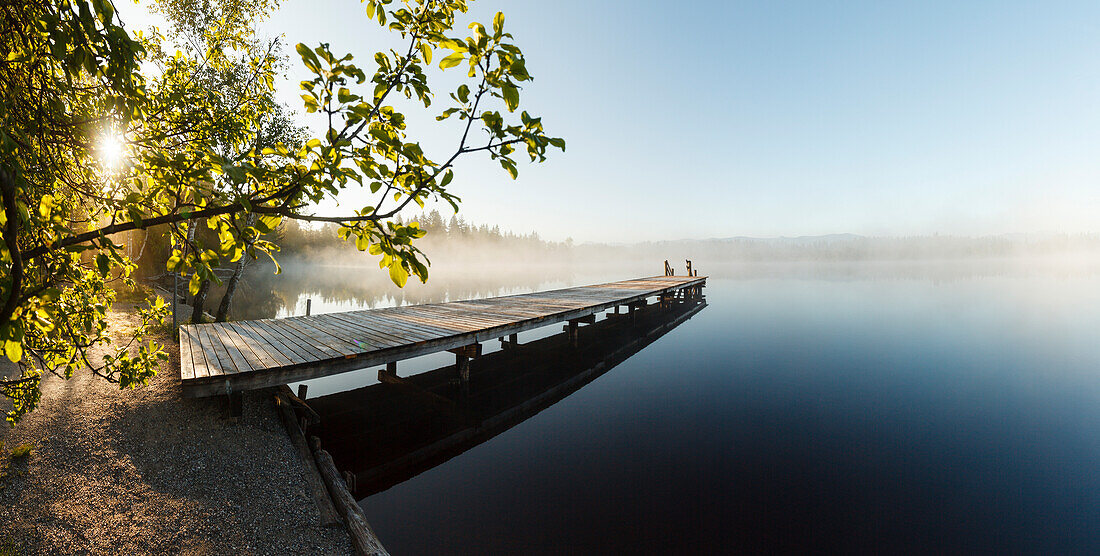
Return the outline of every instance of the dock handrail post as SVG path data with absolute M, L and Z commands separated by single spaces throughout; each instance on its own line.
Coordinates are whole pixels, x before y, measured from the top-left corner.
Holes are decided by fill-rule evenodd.
M 687 276 L 693 276 L 693 273 L 692 264 L 691 260 L 685 260 L 686 264 Z
M 664 263 L 665 272 L 665 276 L 672 276 L 674 275 L 674 271 L 670 265 L 668 260 L 665 260 Z
M 311 298 L 307 298 L 306 303 L 305 316 L 310 316 L 311 312 Z

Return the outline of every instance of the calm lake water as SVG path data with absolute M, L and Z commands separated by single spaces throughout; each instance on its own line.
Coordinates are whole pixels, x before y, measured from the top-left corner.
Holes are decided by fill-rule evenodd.
M 995 262 L 988 263 L 726 266 L 710 271 L 705 307 L 590 382 L 533 415 L 426 470 L 361 500 L 370 523 L 393 554 L 727 553 L 792 551 L 895 552 L 1098 553 L 1100 546 L 1100 274 L 1094 266 Z M 433 293 L 430 301 L 514 293 L 652 274 L 620 268 L 521 280 L 495 276 L 483 287 Z M 310 382 L 310 397 L 376 384 L 376 369 Z M 375 295 L 314 300 L 314 311 L 423 300 Z M 446 354 L 400 364 L 402 377 L 453 363 L 453 356 Z M 298 285 L 284 300 L 283 314 L 296 310 L 307 296 L 322 298 L 322 290 Z M 524 373 L 546 357 L 519 357 L 496 368 Z M 560 327 L 519 336 L 524 343 L 561 333 Z M 360 451 L 397 449 L 380 445 L 354 447 Z

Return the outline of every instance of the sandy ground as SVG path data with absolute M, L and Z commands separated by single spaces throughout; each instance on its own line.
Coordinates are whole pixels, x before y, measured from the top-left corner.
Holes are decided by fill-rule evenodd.
M 180 396 L 177 345 L 160 337 L 157 343 L 167 343 L 172 358 L 146 388 L 122 391 L 116 386 L 85 372 L 67 381 L 51 376 L 44 380 L 41 405 L 13 428 L 0 421 L 1 459 L 7 460 L 12 447 L 27 441 L 36 447 L 26 460 L 12 461 L 4 479 L 0 479 L 0 554 L 7 543 L 22 554 L 350 554 L 352 550 L 343 526 L 322 527 L 302 477 L 303 467 L 271 403 L 271 391 L 245 393 L 243 418 L 237 425 L 230 422 L 226 398 L 186 399 Z M 113 313 L 114 325 L 133 325 L 127 312 Z

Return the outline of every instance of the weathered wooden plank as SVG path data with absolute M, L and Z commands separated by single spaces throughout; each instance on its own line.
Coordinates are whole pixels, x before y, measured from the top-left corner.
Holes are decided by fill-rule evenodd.
M 223 366 L 222 370 L 227 375 L 233 373 L 250 371 L 253 370 L 228 334 L 220 325 L 215 323 L 210 325 L 211 333 L 217 337 L 220 342 L 220 349 L 225 351 L 226 355 L 226 359 L 222 360 Z
M 439 313 L 419 307 L 409 307 L 404 311 L 399 313 L 402 318 L 422 324 L 440 331 L 440 334 L 451 334 L 468 332 L 482 328 L 480 324 L 461 323 L 449 318 L 441 318 Z M 374 318 L 388 322 L 394 317 L 395 313 L 391 313 L 386 315 L 378 315 Z
M 262 369 L 266 367 L 246 344 L 227 323 L 217 323 L 215 326 L 223 340 L 238 372 Z M 239 353 L 239 359 L 234 356 Z
M 369 346 L 368 351 L 375 351 L 407 344 L 421 340 L 407 333 L 403 334 L 382 334 L 375 330 L 351 319 L 339 317 L 332 314 L 327 314 L 325 324 L 332 327 L 336 331 L 345 336 Z
M 342 328 L 359 337 L 373 337 L 378 338 L 379 347 L 391 347 L 395 345 L 420 341 L 434 337 L 434 335 L 424 333 L 404 328 L 400 329 L 399 333 L 395 330 L 393 334 L 380 334 L 380 332 L 357 321 L 357 319 L 348 319 L 330 315 L 325 315 L 331 317 L 333 324 Z
M 329 348 L 344 355 L 355 355 L 361 351 L 352 343 L 345 339 L 334 336 L 327 331 L 323 330 L 309 322 L 306 317 L 290 317 L 292 318 L 282 319 L 280 322 L 300 333 L 306 338 L 311 339 L 316 342 L 321 346 Z
M 279 356 L 286 360 L 288 364 L 295 364 L 308 362 L 312 359 L 307 357 L 300 352 L 298 347 L 293 345 L 263 328 L 258 325 L 257 321 L 239 321 L 238 324 L 248 329 L 250 333 L 260 341 L 267 342 L 271 347 L 270 352 Z
M 291 359 L 281 353 L 281 349 L 277 348 L 272 342 L 256 333 L 252 328 L 245 326 L 239 322 L 231 322 L 230 325 L 237 334 L 246 342 L 248 346 L 264 365 L 271 367 L 283 366 L 292 364 Z
M 356 317 L 372 323 L 390 326 L 392 321 L 398 321 L 394 324 L 400 327 L 411 328 L 438 336 L 450 335 L 467 331 L 466 327 L 457 327 L 433 318 L 423 316 L 410 307 L 403 307 L 398 310 L 390 311 L 384 314 L 372 314 L 368 312 L 358 313 Z
M 224 365 L 220 361 L 221 357 L 218 353 L 211 336 L 209 327 L 202 326 L 193 329 L 198 333 L 200 345 L 205 355 L 209 372 L 207 376 L 219 376 L 226 373 L 222 370 Z M 195 377 L 199 379 L 204 377 Z
M 412 311 L 430 317 L 437 318 L 444 322 L 448 322 L 467 323 L 484 327 L 496 326 L 514 321 L 514 319 L 510 319 L 502 316 L 498 317 L 480 315 L 473 311 L 459 307 L 440 306 L 409 309 Z
M 232 323 L 226 322 L 222 324 L 222 328 L 237 347 L 253 370 L 265 369 L 274 366 L 274 360 L 269 357 L 261 357 L 246 338 L 242 337 Z
M 193 364 L 193 376 L 197 377 L 210 376 L 209 366 L 207 362 L 206 354 L 201 344 L 200 337 L 197 330 L 189 327 L 188 332 L 191 347 L 191 353 Z
M 398 330 L 393 327 L 388 317 L 384 319 L 380 318 L 376 319 L 364 314 L 357 314 L 353 316 L 347 316 L 347 320 L 353 320 L 355 325 L 371 336 L 375 337 L 387 347 L 391 347 L 408 343 L 408 338 Z
M 287 346 L 294 347 L 309 360 L 318 360 L 335 357 L 343 357 L 341 353 L 326 347 L 314 340 L 303 336 L 293 327 L 285 323 L 285 320 L 274 320 L 267 319 L 253 322 L 268 331 L 274 336 L 281 338 Z
M 196 375 L 194 362 L 192 354 L 192 346 L 189 327 L 185 326 L 179 327 L 180 370 L 181 380 L 193 379 Z

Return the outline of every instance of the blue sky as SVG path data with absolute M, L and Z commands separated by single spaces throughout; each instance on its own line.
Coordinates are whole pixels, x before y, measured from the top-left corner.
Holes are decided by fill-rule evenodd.
M 542 117 L 550 133 L 567 139 L 568 151 L 541 165 L 520 166 L 520 180 L 513 182 L 498 166 L 482 162 L 463 162 L 454 184 L 467 220 L 580 241 L 623 241 L 736 236 L 810 235 L 847 232 L 878 235 L 941 234 L 973 235 L 1037 231 L 1096 232 L 1100 201 L 1100 2 L 634 2 L 477 0 L 469 19 L 487 22 L 501 10 L 536 79 L 522 91 L 521 105 Z M 366 64 L 373 52 L 399 43 L 366 17 L 364 6 L 357 2 L 287 0 L 263 27 L 264 35 L 284 34 L 289 44 L 326 42 Z M 454 128 L 437 126 L 432 118 L 412 117 L 411 129 L 440 151 L 455 142 Z M 285 88 L 285 99 L 298 107 L 296 58 Z M 366 199 L 353 193 L 340 198 L 345 207 L 361 207 Z

